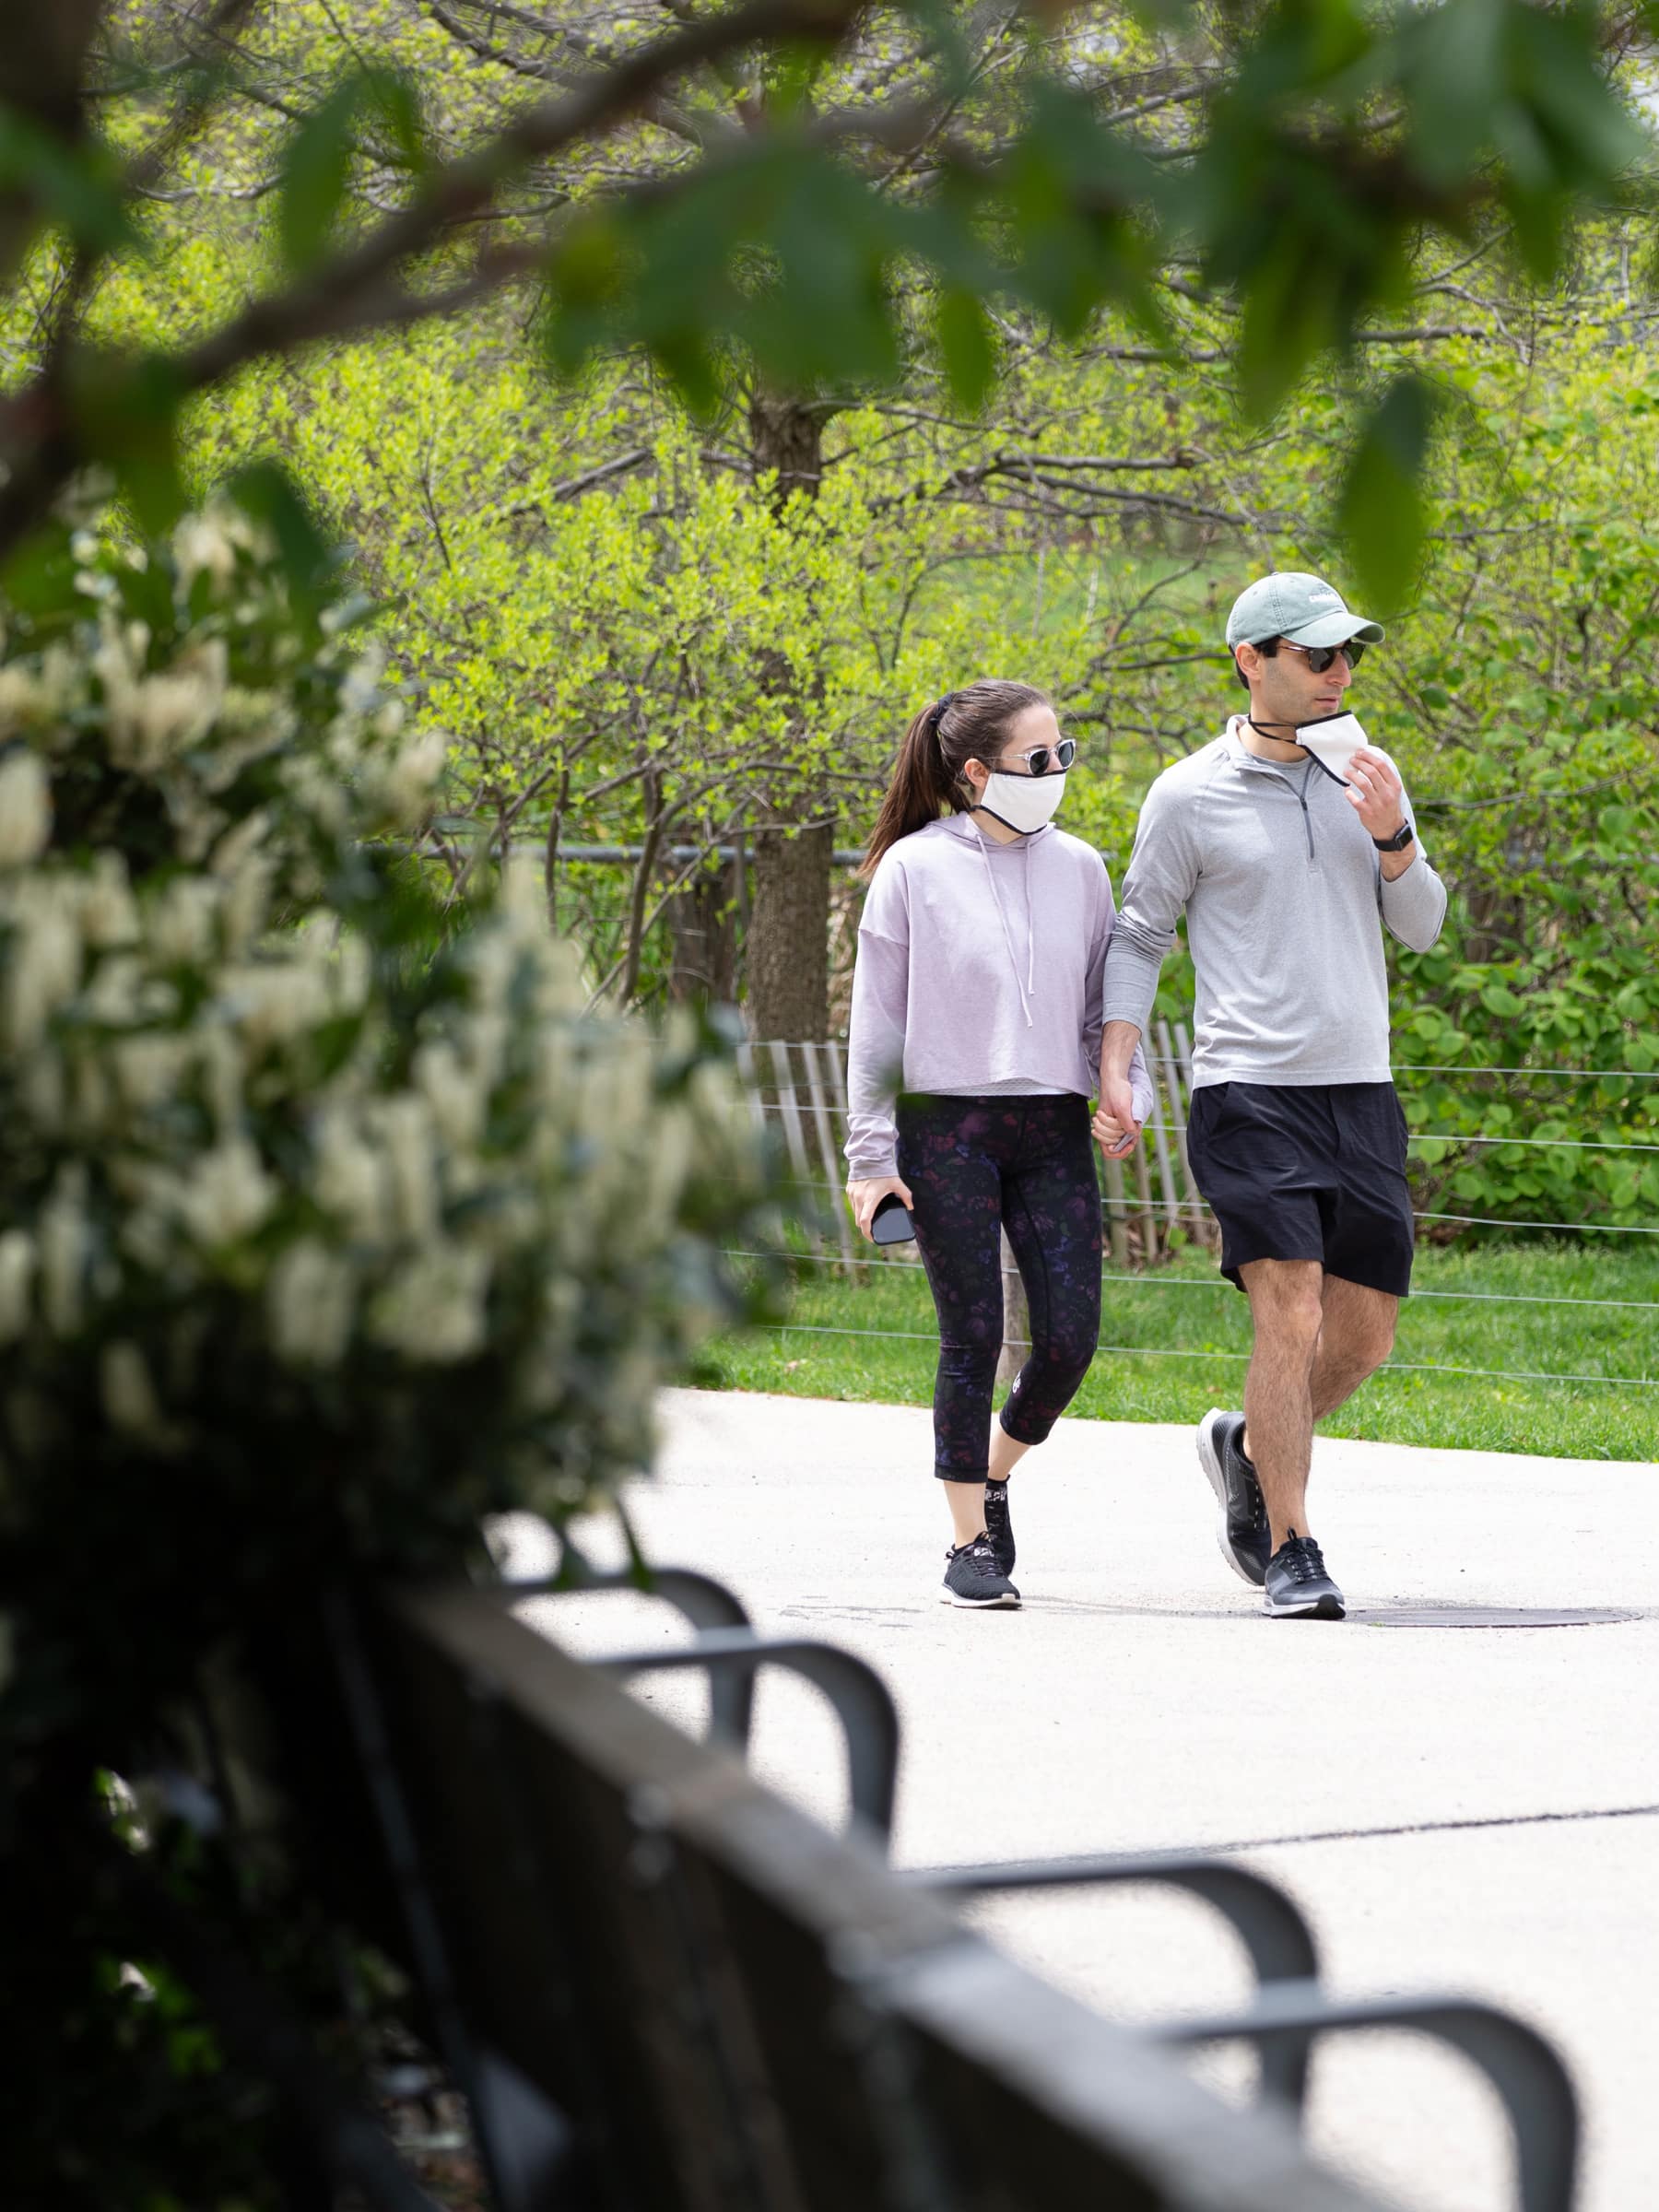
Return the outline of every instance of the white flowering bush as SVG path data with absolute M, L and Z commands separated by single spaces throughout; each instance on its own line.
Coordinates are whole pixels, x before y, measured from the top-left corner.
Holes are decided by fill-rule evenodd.
M 735 1307 L 718 1244 L 768 1193 L 726 1054 L 692 1022 L 665 1033 L 586 1014 L 575 957 L 550 935 L 539 885 L 513 880 L 460 931 L 436 931 L 409 867 L 382 833 L 406 833 L 434 800 L 442 745 L 408 732 L 376 657 L 335 610 L 300 603 L 257 525 L 225 507 L 145 552 L 65 533 L 59 594 L 9 613 L 0 675 L 0 1606 L 11 1621 L 14 1715 L 76 1683 L 90 1705 L 143 1718 L 220 1635 L 290 1601 L 295 1579 L 456 1566 L 489 1511 L 524 1505 L 561 1519 L 648 1459 L 653 1385 Z M 135 1586 L 132 1645 L 117 1668 L 85 1633 L 95 1590 Z
M 441 736 L 410 728 L 359 617 L 229 503 L 145 548 L 65 524 L 0 592 L 0 1934 L 10 2002 L 30 2026 L 6 2154 L 17 2200 L 94 2212 L 114 2204 L 259 2208 L 287 2201 L 266 2088 L 236 2072 L 106 1877 L 111 1816 L 140 1783 L 149 1870 L 276 1981 L 335 2048 L 406 2049 L 407 2023 L 341 2026 L 336 1967 L 361 1938 L 288 1829 L 250 1854 L 199 1808 L 179 1818 L 159 1776 L 193 1753 L 179 1719 L 206 1677 L 278 1689 L 260 1706 L 290 1758 L 328 1726 L 329 1683 L 304 1676 L 321 1594 L 376 1575 L 455 1572 L 480 1556 L 483 1517 L 516 1506 L 564 1519 L 648 1459 L 654 1384 L 739 1302 L 719 1260 L 722 1241 L 752 1248 L 771 1193 L 724 1046 L 694 1023 L 664 1033 L 585 1013 L 576 959 L 550 935 L 539 884 L 514 879 L 461 918 L 440 913 L 407 853 L 442 772 Z
M 20 594 L 0 608 L 0 745 L 27 746 L 0 763 L 0 863 L 16 865 L 33 857 L 41 831 L 39 771 L 50 782 L 50 835 L 54 851 L 121 853 L 135 878 L 172 865 L 251 886 L 261 880 L 281 912 L 341 896 L 362 840 L 418 818 L 429 803 L 445 753 L 441 732 L 406 733 L 404 700 L 384 687 L 382 649 L 359 630 L 371 608 L 360 599 L 318 596 L 324 576 L 298 582 L 262 526 L 227 499 L 182 523 L 166 545 L 124 547 L 89 527 L 64 528 L 26 571 Z

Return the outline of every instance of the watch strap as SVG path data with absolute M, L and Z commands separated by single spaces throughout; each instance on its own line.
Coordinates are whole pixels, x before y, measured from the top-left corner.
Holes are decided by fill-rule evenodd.
M 1390 839 L 1373 839 L 1373 843 L 1380 853 L 1395 853 L 1403 851 L 1415 840 L 1415 826 L 1408 819 Z

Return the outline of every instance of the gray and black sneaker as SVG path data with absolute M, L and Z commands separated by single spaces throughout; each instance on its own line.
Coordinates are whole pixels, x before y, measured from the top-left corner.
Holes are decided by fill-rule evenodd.
M 940 1592 L 940 1602 L 960 1607 L 1019 1607 L 1019 1592 L 1001 1571 L 989 1539 L 982 1535 L 971 1542 L 947 1550 L 945 1577 Z
M 1009 1511 L 1007 1484 L 987 1482 L 984 1494 L 985 1534 L 994 1554 L 999 1572 L 1005 1577 L 1012 1576 L 1016 1561 L 1016 1546 Z
M 1264 1584 L 1272 1548 L 1268 1517 L 1255 1470 L 1241 1448 L 1245 1426 L 1244 1414 L 1211 1408 L 1198 1426 L 1196 1441 L 1200 1464 L 1218 1503 L 1218 1541 L 1223 1556 L 1242 1581 L 1259 1588 Z
M 1326 1571 L 1318 1543 L 1291 1532 L 1266 1565 L 1264 1611 L 1272 1618 L 1341 1620 L 1346 1613 L 1343 1594 Z

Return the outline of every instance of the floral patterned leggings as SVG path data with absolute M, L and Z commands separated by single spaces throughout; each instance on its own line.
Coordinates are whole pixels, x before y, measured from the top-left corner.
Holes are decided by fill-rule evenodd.
M 1043 1441 L 1084 1379 L 1098 1343 L 1101 1288 L 1100 1206 L 1087 1100 L 1070 1094 L 1057 1097 L 900 1097 L 897 1111 L 899 1173 L 912 1190 L 917 1242 L 939 1316 L 940 1349 L 934 1400 L 935 1475 L 946 1480 L 980 1481 L 987 1473 L 992 1404 L 1004 1319 L 1000 1231 L 1005 1226 L 1028 1295 L 1032 1347 L 1000 1417 L 1007 1435 L 1028 1445 Z

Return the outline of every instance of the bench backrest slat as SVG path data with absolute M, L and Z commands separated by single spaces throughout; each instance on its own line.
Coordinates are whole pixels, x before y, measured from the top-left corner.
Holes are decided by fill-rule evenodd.
M 896 1881 L 874 1847 L 832 1834 L 759 1786 L 736 1759 L 675 1731 L 613 1683 L 515 1620 L 489 1593 L 406 1593 L 389 1606 L 377 1639 L 389 1720 L 467 2013 L 477 2033 L 573 2118 L 606 2212 L 993 2212 L 1203 2206 L 1206 2212 L 1365 2212 L 1368 2199 L 1309 2165 L 1288 2127 L 1271 2115 L 1224 2108 L 1159 2052 L 1070 2001 L 963 1929 L 938 1900 Z

